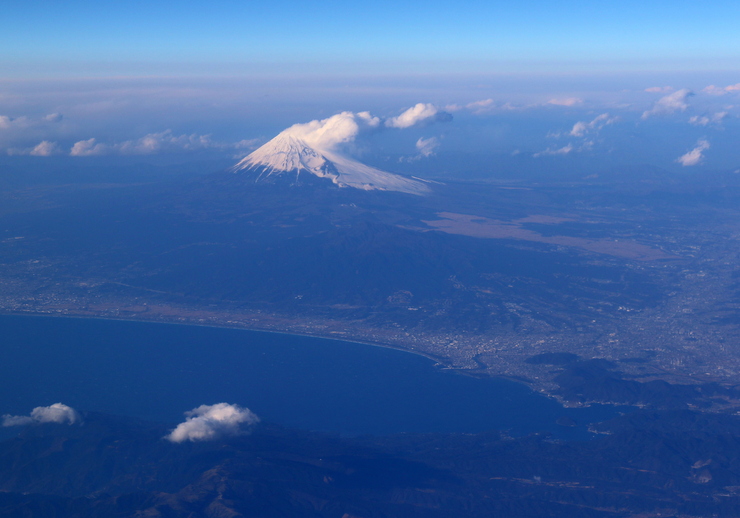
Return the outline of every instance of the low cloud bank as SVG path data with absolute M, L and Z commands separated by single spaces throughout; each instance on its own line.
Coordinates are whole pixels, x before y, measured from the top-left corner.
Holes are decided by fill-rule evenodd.
M 2 416 L 2 426 L 6 427 L 45 423 L 72 424 L 80 421 L 80 417 L 77 411 L 70 407 L 61 403 L 56 403 L 49 406 L 43 407 L 37 407 L 33 409 L 29 416 L 18 416 L 6 415 Z
M 169 434 L 164 438 L 175 443 L 181 443 L 187 441 L 212 441 L 225 437 L 241 435 L 247 432 L 249 427 L 258 423 L 260 419 L 247 408 L 225 403 L 219 403 L 214 405 L 203 405 L 185 413 L 187 419 L 180 424 Z
M 74 144 L 70 151 L 70 156 L 93 156 L 117 154 L 126 155 L 145 155 L 163 152 L 182 151 L 182 150 L 191 151 L 214 148 L 218 149 L 237 148 L 245 141 L 232 145 L 215 142 L 207 135 L 174 135 L 170 129 L 162 132 L 148 134 L 141 138 L 112 144 L 100 143 L 94 138 L 79 141 Z

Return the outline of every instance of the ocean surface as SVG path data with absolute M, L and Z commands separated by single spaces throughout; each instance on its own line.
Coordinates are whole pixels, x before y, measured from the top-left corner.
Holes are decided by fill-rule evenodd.
M 203 404 L 226 402 L 248 407 L 263 419 L 288 426 L 347 435 L 410 432 L 479 432 L 494 429 L 505 430 L 513 436 L 546 431 L 561 439 L 588 439 L 587 424 L 616 416 L 625 408 L 605 406 L 570 409 L 515 382 L 499 379 L 478 379 L 440 368 L 430 359 L 407 352 L 349 342 L 283 334 L 219 328 L 92 319 L 18 316 L 0 316 L 0 414 L 27 415 L 33 408 L 60 402 L 82 411 L 97 411 L 169 423 L 181 422 L 184 412 Z M 555 422 L 566 415 L 578 424 L 573 427 L 560 426 Z

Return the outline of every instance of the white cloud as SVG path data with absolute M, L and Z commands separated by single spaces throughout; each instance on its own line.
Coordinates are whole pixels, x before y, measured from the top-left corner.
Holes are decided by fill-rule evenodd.
M 376 128 L 380 125 L 380 119 L 372 116 L 367 112 L 354 113 L 346 111 L 322 120 L 314 120 L 308 123 L 296 124 L 287 129 L 284 133 L 291 135 L 304 141 L 311 146 L 318 149 L 331 150 L 344 143 L 352 142 L 363 129 Z
M 24 155 L 47 156 L 61 152 L 52 141 L 52 136 L 58 134 L 60 128 L 56 124 L 64 118 L 57 112 L 39 117 L 31 117 L 23 116 L 13 117 L 5 115 L 0 115 L 0 150 L 4 150 L 9 155 Z M 34 147 L 29 147 L 32 142 L 38 142 L 44 140 Z
M 137 140 L 130 141 L 126 141 L 117 145 L 118 149 L 121 154 L 151 154 L 164 151 L 181 150 L 197 150 L 211 147 L 215 147 L 213 143 L 208 135 L 181 135 L 177 136 L 172 134 L 171 130 L 166 130 L 159 133 L 151 133 Z
M 416 147 L 420 155 L 424 157 L 428 157 L 434 155 L 436 150 L 440 144 L 439 140 L 435 137 L 431 137 L 425 140 L 423 137 L 418 139 L 416 143 Z
M 541 152 L 536 153 L 532 156 L 536 157 L 552 155 L 566 155 L 570 153 L 575 150 L 574 146 L 570 143 L 560 148 L 549 148 Z
M 47 115 L 43 118 L 43 119 L 48 122 L 59 122 L 64 117 L 59 113 L 52 113 Z
M 44 140 L 37 145 L 31 150 L 29 154 L 33 156 L 43 156 L 45 157 L 60 153 L 61 151 L 57 143 Z
M 646 119 L 655 115 L 666 115 L 674 113 L 678 111 L 685 111 L 688 107 L 687 98 L 695 94 L 688 89 L 682 89 L 658 99 L 650 110 L 643 112 L 642 119 Z
M 185 413 L 187 419 L 180 424 L 169 434 L 165 438 L 171 442 L 180 443 L 186 441 L 207 441 L 219 439 L 223 437 L 240 435 L 245 432 L 243 426 L 249 427 L 259 422 L 259 418 L 247 408 L 225 403 L 219 403 L 214 405 L 203 405 Z
M 108 153 L 111 147 L 101 143 L 96 143 L 96 138 L 92 138 L 76 142 L 71 149 L 70 154 L 72 156 L 86 156 L 103 155 Z
M 486 99 L 469 103 L 465 107 L 473 113 L 477 115 L 489 112 L 495 108 L 495 104 L 493 99 Z
M 666 93 L 670 92 L 674 90 L 674 88 L 670 86 L 665 86 L 661 87 L 650 87 L 645 89 L 645 92 L 654 93 Z
M 44 140 L 32 148 L 8 148 L 6 151 L 8 155 L 22 155 L 41 156 L 46 157 L 62 153 L 63 151 L 56 142 Z
M 2 417 L 3 421 L 2 425 L 5 427 L 46 423 L 71 424 L 80 421 L 80 416 L 74 409 L 61 403 L 56 403 L 46 407 L 38 407 L 34 408 L 29 416 L 19 416 L 5 415 Z
M 496 106 L 493 99 L 486 99 L 472 102 L 465 105 L 451 104 L 445 106 L 444 108 L 445 112 L 457 112 L 466 109 L 477 115 L 487 113 L 493 110 Z
M 408 128 L 422 122 L 450 120 L 451 116 L 446 112 L 438 110 L 433 104 L 419 103 L 413 107 L 408 109 L 396 117 L 388 119 L 382 123 L 381 119 L 373 116 L 367 111 L 357 113 L 346 111 L 322 120 L 316 120 L 306 123 L 295 124 L 283 132 L 305 142 L 310 146 L 318 150 L 334 151 L 340 146 L 354 141 L 362 132 L 376 130 L 383 126 L 402 129 Z
M 718 112 L 710 116 L 693 116 L 689 118 L 689 123 L 693 125 L 702 126 L 706 126 L 710 124 L 714 124 L 721 125 L 722 121 L 728 114 L 728 112 L 724 111 L 722 112 Z
M 740 83 L 736 83 L 738 84 L 731 85 L 724 87 L 719 87 L 712 85 L 705 87 L 702 91 L 711 95 L 715 95 L 719 96 L 724 95 L 728 93 L 735 92 L 740 92 Z
M 700 139 L 697 143 L 696 147 L 690 151 L 678 158 L 676 161 L 684 166 L 693 166 L 698 164 L 704 159 L 703 152 L 711 147 L 708 141 L 704 139 Z
M 157 133 L 152 133 L 138 139 L 110 144 L 100 143 L 94 138 L 79 141 L 74 144 L 70 151 L 70 156 L 88 156 L 113 154 L 130 155 L 145 155 L 163 152 L 186 151 L 192 151 L 204 149 L 242 149 L 251 145 L 254 141 L 241 141 L 235 144 L 226 144 L 212 141 L 209 135 L 174 135 L 170 129 Z
M 578 105 L 584 102 L 581 98 L 571 97 L 569 98 L 554 98 L 547 101 L 547 104 L 570 107 Z
M 578 137 L 582 137 L 589 133 L 598 131 L 605 126 L 614 123 L 618 118 L 611 118 L 607 112 L 598 116 L 589 122 L 581 121 L 575 123 L 570 133 L 571 136 Z
M 0 115 L 0 129 L 25 128 L 32 124 L 32 122 L 29 118 L 24 116 L 18 117 L 12 117 L 4 115 Z
M 426 103 L 419 103 L 412 107 L 406 110 L 398 116 L 385 121 L 385 126 L 403 129 L 410 127 L 422 122 L 426 122 L 435 120 L 440 121 L 450 120 L 450 116 L 447 112 L 439 111 L 437 107 L 432 104 Z

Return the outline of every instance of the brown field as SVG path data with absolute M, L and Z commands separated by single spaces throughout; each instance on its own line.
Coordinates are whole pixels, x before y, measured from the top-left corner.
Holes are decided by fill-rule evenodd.
M 660 249 L 629 240 L 603 239 L 591 239 L 569 236 L 544 236 L 535 231 L 521 227 L 525 223 L 556 224 L 570 220 L 566 218 L 538 215 L 534 215 L 508 222 L 471 215 L 443 212 L 438 214 L 442 219 L 422 222 L 436 230 L 448 233 L 488 239 L 512 239 L 544 243 L 553 245 L 573 247 L 591 252 L 642 261 L 648 261 L 672 259 L 677 258 Z

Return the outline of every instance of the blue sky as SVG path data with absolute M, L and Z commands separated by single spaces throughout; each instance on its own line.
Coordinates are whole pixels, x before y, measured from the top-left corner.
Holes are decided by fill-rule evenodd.
M 236 159 L 292 124 L 325 119 L 337 113 L 367 111 L 386 120 L 421 102 L 452 114 L 452 123 L 423 124 L 395 132 L 358 136 L 351 151 L 390 170 L 453 174 L 452 165 L 484 164 L 495 158 L 526 157 L 535 170 L 545 164 L 613 164 L 648 164 L 668 170 L 736 170 L 740 164 L 737 148 L 740 108 L 740 2 L 637 1 L 599 2 L 578 0 L 506 2 L 301 2 L 282 0 L 270 2 L 225 1 L 213 2 L 14 2 L 3 6 L 3 29 L 0 33 L 0 155 L 60 159 L 64 157 L 181 156 L 203 152 L 224 161 Z
M 680 0 L 602 2 L 581 0 L 500 2 L 494 1 L 444 2 L 440 1 L 304 2 L 281 0 L 268 2 L 220 1 L 211 3 L 155 1 L 106 2 L 80 1 L 61 2 L 43 1 L 6 3 L 3 8 L 3 30 L 0 34 L 0 72 L 14 77 L 183 74 L 192 75 L 255 73 L 294 73 L 321 66 L 324 72 L 377 74 L 386 72 L 455 73 L 541 71 L 604 71 L 730 69 L 740 66 L 740 2 L 718 1 L 702 4 Z

